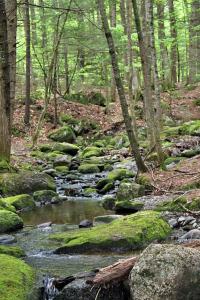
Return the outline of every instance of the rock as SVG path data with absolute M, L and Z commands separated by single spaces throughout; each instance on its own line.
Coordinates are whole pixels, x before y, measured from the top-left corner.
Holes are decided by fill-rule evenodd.
M 16 214 L 12 212 L 4 210 L 0 210 L 0 233 L 3 233 L 12 231 L 20 229 L 23 227 L 23 220 Z
M 124 216 L 121 215 L 105 215 L 101 216 L 98 216 L 94 218 L 94 222 L 97 223 L 111 223 L 111 222 L 120 218 Z
M 58 194 L 55 192 L 51 190 L 40 190 L 42 191 L 38 191 L 34 192 L 33 197 L 36 202 L 45 203 L 50 203 L 54 197 L 58 198 Z
M 61 155 L 63 156 L 60 156 L 56 158 L 55 159 L 53 163 L 53 166 L 54 168 L 60 166 L 68 166 L 70 165 L 70 161 L 71 161 L 70 157 L 66 155 Z
M 104 179 L 100 179 L 97 183 L 96 186 L 97 190 L 102 190 L 108 183 L 112 183 L 113 181 L 107 178 L 102 178 Z
M 8 172 L 10 170 L 10 166 L 8 162 L 6 160 L 2 159 L 0 159 L 0 173 Z
M 171 229 L 167 222 L 163 219 L 159 213 L 152 211 L 145 211 L 124 217 L 123 217 L 108 224 L 102 225 L 88 229 L 73 231 L 52 235 L 51 239 L 55 240 L 60 243 L 60 247 L 54 252 L 58 254 L 65 253 L 76 253 L 93 252 L 112 251 L 123 252 L 131 250 L 141 249 L 154 240 L 161 240 L 167 237 L 171 231 Z
M 83 150 L 82 155 L 83 158 L 88 158 L 92 157 L 97 156 L 97 157 L 102 155 L 103 154 L 103 150 L 100 148 L 96 147 L 92 146 L 94 147 L 87 147 Z
M 111 171 L 108 175 L 107 177 L 108 179 L 113 181 L 125 179 L 123 178 L 131 178 L 135 176 L 135 173 L 132 172 L 126 169 L 118 169 Z
M 178 219 L 173 218 L 168 221 L 168 222 L 172 228 L 177 228 L 179 225 L 178 221 L 176 220 Z
M 79 172 L 85 174 L 95 173 L 99 173 L 100 171 L 99 167 L 97 165 L 93 164 L 81 164 L 78 169 Z
M 117 201 L 115 204 L 115 211 L 121 213 L 134 213 L 143 209 L 144 205 L 144 203 L 137 201 L 126 200 L 122 201 Z
M 80 228 L 89 228 L 93 226 L 93 222 L 89 220 L 84 220 L 80 222 L 79 227 Z
M 48 137 L 53 140 L 57 142 L 66 142 L 71 143 L 75 142 L 76 137 L 75 134 L 71 128 L 72 127 L 66 126 L 64 126 L 50 133 Z
M 41 173 L 35 173 L 28 171 L 23 171 L 25 172 L 17 173 L 7 173 L 0 175 L 0 189 L 4 195 L 14 195 L 27 194 L 32 193 L 38 190 L 44 190 L 46 189 L 53 190 L 57 189 L 54 181 L 52 177 L 47 174 Z
M 2 200 L 4 198 L 1 198 L 0 201 L 0 210 L 4 209 L 2 210 L 8 210 L 14 212 L 16 212 L 16 208 L 12 205 Z
M 27 194 L 21 194 L 23 195 L 19 195 L 5 198 L 0 199 L 4 202 L 15 207 L 18 210 L 22 210 L 33 209 L 35 207 L 35 203 L 32 196 L 31 196 Z
M 3 244 L 4 245 L 11 244 L 16 242 L 16 238 L 14 236 L 10 235 L 1 235 L 0 238 L 0 245 Z
M 76 145 L 69 143 L 56 143 L 55 145 L 54 143 L 52 150 L 54 151 L 58 151 L 74 156 L 78 153 L 79 149 L 80 148 Z
M 98 292 L 99 291 L 99 287 L 91 286 L 92 285 L 86 283 L 86 279 L 77 279 L 67 285 L 66 285 L 60 294 L 53 299 L 58 300 L 94 300 L 96 297 L 98 295 L 98 300 L 112 299 L 117 300 L 128 300 L 125 288 L 126 287 L 122 284 L 114 284 L 114 283 L 110 286 L 106 288 L 102 287 L 99 293 L 99 295 Z
M 45 223 L 43 223 L 36 226 L 39 228 L 44 228 L 52 226 L 52 222 L 47 222 Z
M 151 182 L 151 178 L 150 178 L 149 174 L 141 173 L 143 174 L 139 174 L 137 179 L 137 183 L 143 186 L 144 186 L 145 190 L 146 191 L 150 192 L 154 189 Z
M 117 199 L 120 201 L 128 200 L 132 200 L 133 199 L 144 195 L 145 191 L 143 186 L 138 184 L 134 182 L 130 183 L 122 182 L 119 187 L 118 191 L 117 192 Z
M 69 167 L 67 166 L 57 166 L 55 169 L 57 174 L 64 175 L 65 175 L 69 173 Z
M 43 173 L 45 173 L 53 177 L 57 176 L 56 175 L 56 170 L 52 168 L 44 170 L 43 169 Z
M 179 134 L 183 135 L 200 136 L 200 121 L 198 120 L 192 120 L 194 121 L 187 122 L 180 126 L 179 129 Z
M 91 196 L 95 194 L 96 194 L 97 190 L 96 192 L 96 189 L 92 188 L 88 188 L 84 189 L 84 193 L 83 191 L 84 196 Z
M 198 229 L 193 229 L 191 230 L 182 236 L 181 236 L 180 240 L 193 239 L 200 239 L 200 230 Z
M 141 255 L 138 261 L 133 268 L 130 275 L 130 283 L 132 298 L 130 299 L 139 300 L 145 300 L 154 299 L 159 300 L 196 299 L 200 299 L 200 288 L 199 284 L 200 278 L 200 252 L 194 249 L 182 247 L 177 245 L 158 245 L 150 245 Z
M 16 246 L 0 245 L 0 254 L 5 254 L 19 258 L 24 257 L 25 255 L 25 253 L 20 247 Z
M 110 182 L 108 183 L 100 190 L 99 191 L 100 194 L 105 194 L 112 190 L 113 188 L 114 190 L 115 184 L 114 186 L 114 182 Z
M 29 266 L 23 261 L 17 258 L 8 255 L 2 254 L 0 254 L 0 270 L 1 268 L 0 277 L 0 287 L 1 293 L 0 298 L 3 300 L 24 300 L 28 299 L 29 296 L 35 280 L 35 275 L 33 269 Z
M 105 196 L 107 197 L 103 198 L 102 203 L 103 208 L 107 210 L 113 210 L 115 206 L 115 203 L 116 199 L 114 197 L 110 196 Z

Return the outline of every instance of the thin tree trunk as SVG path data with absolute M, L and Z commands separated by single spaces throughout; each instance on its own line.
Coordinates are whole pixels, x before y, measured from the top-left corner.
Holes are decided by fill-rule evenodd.
M 116 27 L 116 0 L 109 0 L 109 12 L 110 26 L 114 28 Z M 113 70 L 111 70 L 111 95 L 110 97 L 112 101 L 115 101 L 116 99 L 116 87 L 115 80 L 113 72 Z
M 0 0 L 0 160 L 3 159 L 10 160 L 11 139 L 10 126 L 10 116 L 11 104 L 10 99 L 11 101 L 10 86 L 10 79 L 9 72 L 10 74 L 9 61 L 8 36 L 7 31 L 7 22 L 5 2 L 4 0 Z
M 121 78 L 118 63 L 114 42 L 109 26 L 104 3 L 104 0 L 98 0 L 99 8 L 99 9 L 101 16 L 103 27 L 106 39 L 107 39 L 108 46 L 111 59 L 113 71 L 115 78 L 116 85 L 118 92 L 123 115 L 125 124 L 131 147 L 133 155 L 134 155 L 138 169 L 139 171 L 144 172 L 147 170 L 145 165 L 141 157 L 137 141 L 132 128 L 131 119 L 128 111 L 128 107 L 125 95 L 124 89 Z
M 30 36 L 30 24 L 29 5 L 29 1 L 27 0 L 25 0 L 25 27 L 26 45 L 26 84 L 25 103 L 25 110 L 24 121 L 25 125 L 29 126 L 30 124 L 30 103 L 31 99 L 30 98 L 30 72 L 31 60 L 30 41 L 31 41 Z

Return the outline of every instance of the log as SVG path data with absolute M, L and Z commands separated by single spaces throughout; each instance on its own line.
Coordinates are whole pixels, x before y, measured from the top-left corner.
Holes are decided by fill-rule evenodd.
M 101 269 L 99 271 L 92 279 L 88 279 L 87 282 L 87 283 L 95 285 L 102 285 L 109 284 L 115 282 L 120 282 L 128 278 L 129 274 L 131 270 L 135 264 L 138 258 L 139 257 L 130 257 L 132 258 L 124 259 L 120 260 L 114 264 Z

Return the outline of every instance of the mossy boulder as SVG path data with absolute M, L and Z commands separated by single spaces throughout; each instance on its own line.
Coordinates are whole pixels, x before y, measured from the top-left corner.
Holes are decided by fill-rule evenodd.
M 2 159 L 0 159 L 0 173 L 2 173 L 6 172 L 10 170 L 10 166 L 8 162 L 6 160 Z
M 0 245 L 0 254 L 5 254 L 19 258 L 24 257 L 25 255 L 25 254 L 24 250 L 17 246 L 16 246 Z
M 166 126 L 166 128 L 165 126 L 162 134 L 163 137 L 175 137 L 179 135 L 179 132 L 180 126 L 170 127 Z
M 100 171 L 99 167 L 95 164 L 81 164 L 78 169 L 79 172 L 84 174 L 95 173 L 99 173 Z
M 114 197 L 110 196 L 106 196 L 102 201 L 102 205 L 104 209 L 109 210 L 113 210 L 115 206 L 116 199 Z
M 107 177 L 108 179 L 113 181 L 125 179 L 123 178 L 131 178 L 135 176 L 136 175 L 132 172 L 126 169 L 116 169 L 112 171 L 107 175 Z
M 71 162 L 71 157 L 70 157 L 67 155 L 62 155 L 57 157 L 56 157 L 54 161 L 53 162 L 53 167 L 62 166 L 69 166 Z
M 101 148 L 97 147 L 93 147 L 95 146 L 91 147 L 87 147 L 83 150 L 82 155 L 83 158 L 88 158 L 97 156 L 97 157 L 102 155 L 103 154 L 103 150 Z
M 199 120 L 195 120 L 193 121 L 187 122 L 180 126 L 179 130 L 179 134 L 183 135 L 200 136 L 200 122 Z
M 96 194 L 96 189 L 94 188 L 89 188 L 91 187 L 84 189 L 84 196 L 91 196 L 95 194 Z
M 31 290 L 35 281 L 35 273 L 32 268 L 23 261 L 15 257 L 3 254 L 0 254 L 0 270 L 1 268 L 0 277 L 0 300 L 23 300 L 30 299 L 29 296 L 31 294 Z
M 48 135 L 48 137 L 54 141 L 59 142 L 63 142 L 74 143 L 76 139 L 76 137 L 74 132 L 71 128 L 71 127 L 68 126 L 64 126 L 60 128 L 56 130 L 55 130 Z
M 5 210 L 0 210 L 0 233 L 2 233 L 14 231 L 22 228 L 23 226 L 23 221 L 18 215 L 13 212 Z
M 67 166 L 58 166 L 55 168 L 56 172 L 57 173 L 63 175 L 64 175 L 68 174 L 69 170 L 69 167 Z
M 105 225 L 100 225 L 93 228 L 73 231 L 52 235 L 50 238 L 60 243 L 60 247 L 54 252 L 58 254 L 65 253 L 75 253 L 111 251 L 123 252 L 125 251 L 141 249 L 150 243 L 155 240 L 163 240 L 170 234 L 171 230 L 167 222 L 161 217 L 160 213 L 152 211 L 147 211 L 143 212 L 139 212 L 119 219 Z
M 38 190 L 43 190 L 48 189 L 53 190 L 57 189 L 54 181 L 52 177 L 47 174 L 43 173 L 38 173 L 27 171 L 22 171 L 24 172 L 16 173 L 9 173 L 1 174 L 0 177 L 0 190 L 3 194 L 8 196 L 13 195 L 28 194 Z
M 35 207 L 35 203 L 32 196 L 31 196 L 27 194 L 24 194 L 20 195 L 4 198 L 1 200 L 4 202 L 15 207 L 16 209 L 16 210 L 33 209 Z
M 146 192 L 147 191 L 152 191 L 153 189 L 152 181 L 151 180 L 150 175 L 146 173 L 141 173 L 143 174 L 139 174 L 137 178 L 137 183 L 143 186 L 144 186 Z
M 57 198 L 58 198 L 58 194 L 54 191 L 50 190 L 40 190 L 42 191 L 38 191 L 34 192 L 33 197 L 36 202 L 42 202 L 46 203 L 51 202 L 52 199 L 56 197 Z
M 185 150 L 182 152 L 181 153 L 182 158 L 183 157 L 190 158 L 200 154 L 200 147 L 198 147 L 194 149 Z
M 125 200 L 123 201 L 117 201 L 115 204 L 115 211 L 118 213 L 134 213 L 139 211 L 143 209 L 144 205 L 144 203 L 137 201 Z
M 59 151 L 73 156 L 77 154 L 79 150 L 79 147 L 77 145 L 69 143 L 57 143 L 53 145 L 53 150 L 55 151 Z
M 16 212 L 16 210 L 14 206 L 10 204 L 3 201 L 3 198 L 1 198 L 0 201 L 0 210 L 7 210 L 12 212 Z
M 173 165 L 172 166 L 177 164 L 185 158 L 182 157 L 169 157 L 163 162 L 162 167 L 165 171 L 169 165 Z
M 144 186 L 141 185 L 134 182 L 130 183 L 131 182 L 121 182 L 121 183 L 117 192 L 117 197 L 118 201 L 130 200 L 144 195 L 145 193 L 145 191 Z
M 100 190 L 99 191 L 100 194 L 105 194 L 113 189 L 114 189 L 115 185 L 114 186 L 114 182 L 109 182 Z

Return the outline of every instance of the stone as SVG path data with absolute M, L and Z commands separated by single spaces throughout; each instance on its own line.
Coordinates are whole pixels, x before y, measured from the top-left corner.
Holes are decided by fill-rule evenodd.
M 113 210 L 115 206 L 116 199 L 112 196 L 105 196 L 107 197 L 103 198 L 102 203 L 103 208 L 107 210 Z
M 20 258 L 25 257 L 25 253 L 20 247 L 16 246 L 0 245 L 0 254 L 5 254 L 16 257 Z
M 126 169 L 116 169 L 110 172 L 109 173 L 107 177 L 108 179 L 113 181 L 125 179 L 123 178 L 131 178 L 135 176 L 135 173 L 132 172 Z
M 52 222 L 47 222 L 45 223 L 43 223 L 36 226 L 39 228 L 44 228 L 52 226 Z
M 69 143 L 57 143 L 53 145 L 52 149 L 53 151 L 57 151 L 61 152 L 74 156 L 78 153 L 79 149 L 79 147 L 77 145 Z
M 70 231 L 52 235 L 51 238 L 59 243 L 60 241 L 60 247 L 56 249 L 55 253 L 58 254 L 70 253 L 101 252 L 106 251 L 123 252 L 141 249 L 153 241 L 158 239 L 159 240 L 165 239 L 170 233 L 171 229 L 167 222 L 162 217 L 159 213 L 152 211 L 143 211 L 127 216 L 115 220 L 110 223 L 97 226 L 89 229 Z
M 16 242 L 16 238 L 14 236 L 10 235 L 1 235 L 0 238 L 0 245 L 4 245 L 11 244 Z
M 163 245 L 157 244 L 152 244 L 143 251 L 132 270 L 130 275 L 131 299 L 138 300 L 148 300 L 153 299 L 157 300 L 200 299 L 200 287 L 199 283 L 200 279 L 200 251 L 190 248 L 174 245 L 167 244 Z
M 54 168 L 60 166 L 69 166 L 71 161 L 70 157 L 66 155 L 61 155 L 63 156 L 60 156 L 56 158 L 55 159 L 53 162 L 53 166 Z
M 15 207 L 17 211 L 18 210 L 24 210 L 33 209 L 35 207 L 35 203 L 32 196 L 31 196 L 27 194 L 21 194 L 23 195 L 19 195 L 5 198 L 0 199 L 4 202 Z
M 178 219 L 173 218 L 168 221 L 168 222 L 172 228 L 177 228 L 179 225 L 178 221 L 176 220 Z
M 55 192 L 51 190 L 40 190 L 42 191 L 38 191 L 34 192 L 33 197 L 36 202 L 50 203 L 53 198 L 56 197 L 58 198 L 58 194 Z
M 98 173 L 100 172 L 100 170 L 98 166 L 99 165 L 91 164 L 81 164 L 78 169 L 79 172 L 83 174 Z
M 89 228 L 93 226 L 93 222 L 89 220 L 84 220 L 79 223 L 79 228 Z
M 23 226 L 23 220 L 16 214 L 12 212 L 5 210 L 0 210 L 0 233 L 4 233 L 14 231 L 22 228 Z
M 117 201 L 115 204 L 115 208 L 114 208 L 116 212 L 123 213 L 132 213 L 142 210 L 144 206 L 144 203 L 137 201 L 131 200 L 133 201 L 129 200 L 125 200 L 123 201 Z
M 133 199 L 144 195 L 145 193 L 144 186 L 138 184 L 134 182 L 130 183 L 122 182 L 119 187 L 118 191 L 117 192 L 117 199 L 120 201 L 128 200 L 132 200 Z
M 47 174 L 43 173 L 38 173 L 27 171 L 22 171 L 24 172 L 16 173 L 5 173 L 1 175 L 0 176 L 0 189 L 4 195 L 11 196 L 9 195 L 14 195 L 27 194 L 32 193 L 38 190 L 43 190 L 47 189 L 52 190 L 56 190 L 56 186 L 54 181 L 52 177 Z
M 45 173 L 53 177 L 57 176 L 56 175 L 56 170 L 52 168 L 44 170 L 43 169 L 43 173 Z
M 124 216 L 121 215 L 105 215 L 101 216 L 98 216 L 94 218 L 94 222 L 97 223 L 111 223 L 111 222 L 120 218 Z
M 75 134 L 71 128 L 72 127 L 66 126 L 64 126 L 60 128 L 56 130 L 55 130 L 48 135 L 49 138 L 57 142 L 61 142 L 74 143 L 76 138 Z
M 180 240 L 196 239 L 200 239 L 200 230 L 198 229 L 193 229 L 191 230 L 182 236 L 181 236 Z
M 103 154 L 103 150 L 100 148 L 92 146 L 88 147 L 87 147 L 83 150 L 82 155 L 83 158 L 88 158 L 97 156 L 97 157 L 102 155 Z

